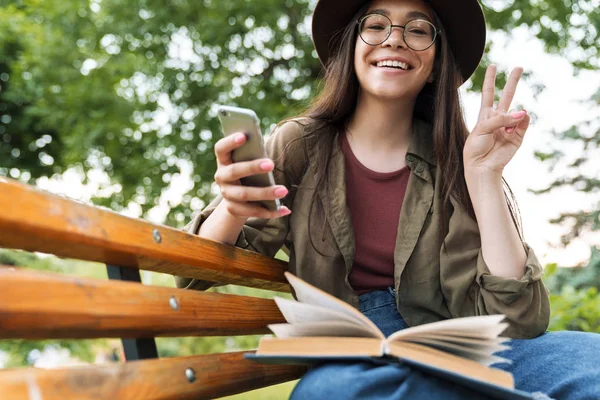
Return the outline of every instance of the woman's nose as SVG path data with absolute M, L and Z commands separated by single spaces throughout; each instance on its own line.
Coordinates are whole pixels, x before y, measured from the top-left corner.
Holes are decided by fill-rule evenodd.
M 403 28 L 401 27 L 394 26 L 390 35 L 386 41 L 384 41 L 383 45 L 385 46 L 387 45 L 391 47 L 407 47 L 405 42 L 404 39 L 403 32 Z

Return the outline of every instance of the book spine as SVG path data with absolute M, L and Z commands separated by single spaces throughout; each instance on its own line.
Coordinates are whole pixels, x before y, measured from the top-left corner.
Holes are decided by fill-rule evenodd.
M 382 340 L 380 349 L 381 355 L 390 355 L 390 349 L 388 344 L 387 339 L 383 340 Z

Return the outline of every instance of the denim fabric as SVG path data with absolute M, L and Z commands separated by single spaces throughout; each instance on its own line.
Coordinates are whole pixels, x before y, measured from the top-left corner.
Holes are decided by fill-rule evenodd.
M 557 332 L 548 332 L 538 338 L 514 340 L 508 343 L 513 348 L 496 354 L 511 360 L 512 364 L 495 364 L 495 368 L 506 370 L 514 375 L 516 388 L 533 394 L 531 399 L 600 400 L 600 335 L 580 332 L 561 331 Z M 355 362 L 351 363 L 325 363 L 317 365 L 310 369 L 296 386 L 291 396 L 291 400 L 326 399 L 362 399 L 461 400 L 478 400 L 487 398 L 451 382 L 430 376 L 402 364 Z M 360 295 L 360 311 L 376 324 L 386 336 L 408 326 L 396 309 L 394 289 L 390 288 Z

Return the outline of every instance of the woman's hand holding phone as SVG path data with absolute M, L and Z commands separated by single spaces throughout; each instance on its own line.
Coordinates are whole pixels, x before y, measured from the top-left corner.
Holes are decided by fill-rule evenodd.
M 254 202 L 260 201 L 280 199 L 286 196 L 288 192 L 286 186 L 278 185 L 263 187 L 243 186 L 239 180 L 253 175 L 264 174 L 274 169 L 274 162 L 268 158 L 263 158 L 250 161 L 232 162 L 232 151 L 242 146 L 246 141 L 246 135 L 242 133 L 235 133 L 220 139 L 215 145 L 215 151 L 217 162 L 217 170 L 214 177 L 215 183 L 219 186 L 223 200 L 223 205 L 228 214 L 237 219 L 245 219 L 252 217 L 271 219 L 288 215 L 292 212 L 285 206 L 281 206 L 278 211 L 270 211 Z

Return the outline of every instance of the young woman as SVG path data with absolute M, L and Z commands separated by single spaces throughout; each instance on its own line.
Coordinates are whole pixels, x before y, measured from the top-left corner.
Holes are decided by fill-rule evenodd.
M 530 247 L 522 241 L 515 214 L 503 185 L 502 172 L 521 144 L 530 120 L 526 111 L 509 111 L 522 70 L 518 67 L 511 74 L 498 102 L 494 107 L 495 67 L 487 68 L 478 123 L 470 133 L 465 125 L 457 89 L 475 71 L 485 46 L 485 20 L 477 0 L 373 0 L 319 0 L 313 16 L 313 36 L 316 49 L 326 69 L 324 89 L 303 117 L 283 122 L 267 141 L 268 159 L 232 164 L 231 151 L 246 141 L 242 133 L 222 139 L 215 146 L 218 168 L 214 178 L 222 194 L 188 225 L 188 231 L 210 239 L 251 249 L 272 257 L 284 245 L 290 252 L 290 272 L 353 305 L 374 321 L 386 335 L 406 327 L 450 318 L 489 314 L 505 314 L 511 325 L 504 334 L 513 338 L 512 349 L 499 354 L 514 363 L 496 365 L 514 374 L 517 388 L 543 398 L 590 399 L 600 395 L 600 370 L 593 354 L 600 355 L 600 335 L 570 332 L 546 333 L 550 315 L 548 293 L 541 280 L 542 268 Z M 380 365 L 365 363 L 329 363 L 312 368 L 294 389 L 294 399 L 391 399 L 480 398 L 466 389 L 399 365 Z M 265 188 L 242 187 L 238 181 L 242 177 L 274 170 L 277 186 Z M 268 212 L 253 201 L 281 198 L 284 205 L 278 212 Z M 180 278 L 178 286 L 204 290 L 212 283 Z

